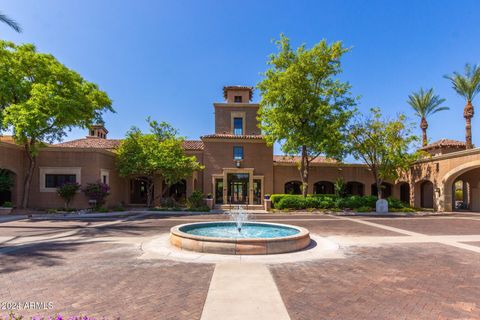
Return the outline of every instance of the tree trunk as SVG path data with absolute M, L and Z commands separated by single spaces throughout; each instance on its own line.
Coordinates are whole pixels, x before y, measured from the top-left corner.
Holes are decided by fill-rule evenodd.
M 302 183 L 302 193 L 303 197 L 307 197 L 308 189 L 309 166 L 308 159 L 307 149 L 306 146 L 302 146 L 302 157 L 300 165 L 300 172 Z
M 34 139 L 24 146 L 27 154 L 28 162 L 28 167 L 24 181 L 23 191 L 23 195 L 21 204 L 21 208 L 25 209 L 28 208 L 29 196 L 29 195 L 31 184 L 32 179 L 36 164 L 36 155 L 32 155 L 32 147 L 35 143 Z
M 147 207 L 151 207 L 152 206 L 154 186 L 154 181 L 151 179 L 147 178 L 146 182 L 147 184 Z
M 422 117 L 420 127 L 422 130 L 422 146 L 426 146 L 428 143 L 427 136 L 427 132 L 428 124 L 425 117 Z
M 466 121 L 465 131 L 466 149 L 472 149 L 473 147 L 472 139 L 471 120 L 473 118 L 474 114 L 474 109 L 472 103 L 471 105 L 471 101 L 467 101 L 467 103 L 464 109 L 464 117 Z
M 383 199 L 382 180 L 381 182 L 381 180 L 377 180 L 376 182 L 377 190 L 377 196 L 378 194 L 377 198 L 379 199 Z

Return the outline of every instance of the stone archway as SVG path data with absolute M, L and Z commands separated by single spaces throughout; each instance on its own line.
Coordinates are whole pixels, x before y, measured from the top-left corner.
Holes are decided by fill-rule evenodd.
M 480 211 L 480 182 L 480 160 L 476 160 L 458 166 L 446 173 L 443 178 L 441 183 L 442 189 L 442 193 L 439 198 L 438 204 L 438 211 L 453 211 L 453 203 L 454 199 L 453 192 L 454 187 L 453 186 L 456 180 L 461 176 L 464 181 L 468 179 L 471 187 L 470 194 L 471 192 L 471 210 L 476 211 Z
M 434 207 L 434 186 L 432 182 L 428 180 L 424 180 L 420 185 L 420 205 L 422 208 L 426 208 L 433 209 Z

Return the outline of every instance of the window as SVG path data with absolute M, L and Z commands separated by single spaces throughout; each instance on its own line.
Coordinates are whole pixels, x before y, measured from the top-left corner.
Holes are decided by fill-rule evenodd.
M 234 130 L 233 131 L 234 135 L 243 135 L 243 118 L 239 118 L 235 117 L 233 122 L 234 126 Z
M 104 184 L 108 184 L 107 181 L 107 177 L 108 176 L 104 175 L 102 177 L 102 183 Z
M 76 175 L 74 174 L 46 174 L 45 177 L 45 188 L 57 188 L 61 186 L 66 183 L 75 183 L 76 181 Z
M 234 96 L 234 102 L 237 103 L 241 103 L 242 101 L 242 96 Z
M 234 160 L 243 160 L 244 155 L 243 152 L 243 147 L 241 146 L 234 146 L 233 149 L 233 156 Z

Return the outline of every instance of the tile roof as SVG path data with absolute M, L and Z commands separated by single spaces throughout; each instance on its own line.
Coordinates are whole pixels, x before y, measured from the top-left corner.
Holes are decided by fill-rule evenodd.
M 223 89 L 224 98 L 227 99 L 227 91 L 230 90 L 249 90 L 249 100 L 251 101 L 253 97 L 253 93 L 254 87 L 250 86 L 234 85 L 230 85 L 232 86 L 224 86 Z
M 227 139 L 264 139 L 264 136 L 262 135 L 244 135 L 224 134 L 208 134 L 210 135 L 206 135 L 199 137 L 202 139 L 208 138 Z
M 274 155 L 273 158 L 273 162 L 276 163 L 297 163 L 301 161 L 301 157 L 299 156 L 294 156 L 278 155 Z M 320 156 L 316 158 L 310 163 L 337 163 L 337 161 L 333 159 L 331 159 L 324 157 L 320 157 Z
M 114 149 L 119 146 L 122 140 L 120 139 L 104 139 L 93 137 L 86 137 L 88 138 L 78 139 L 74 140 L 52 145 L 52 147 L 73 148 L 83 148 L 106 149 Z M 203 150 L 203 142 L 199 140 L 184 140 L 183 146 L 185 150 Z
M 463 149 L 466 147 L 466 143 L 461 141 L 454 140 L 448 139 L 441 139 L 439 140 L 429 144 L 428 145 L 421 148 L 421 150 L 428 150 L 437 148 L 448 147 L 458 148 Z
M 13 141 L 13 137 L 8 135 L 9 136 L 5 135 L 0 135 L 0 142 L 8 143 L 12 144 L 16 144 L 14 140 Z

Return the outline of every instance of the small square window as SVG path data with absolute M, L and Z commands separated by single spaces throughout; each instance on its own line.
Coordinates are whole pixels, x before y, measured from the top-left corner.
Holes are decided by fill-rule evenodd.
M 234 102 L 237 103 L 241 103 L 242 101 L 242 96 L 234 96 Z
M 242 146 L 234 146 L 233 149 L 233 156 L 234 160 L 243 160 L 244 156 L 244 151 Z

